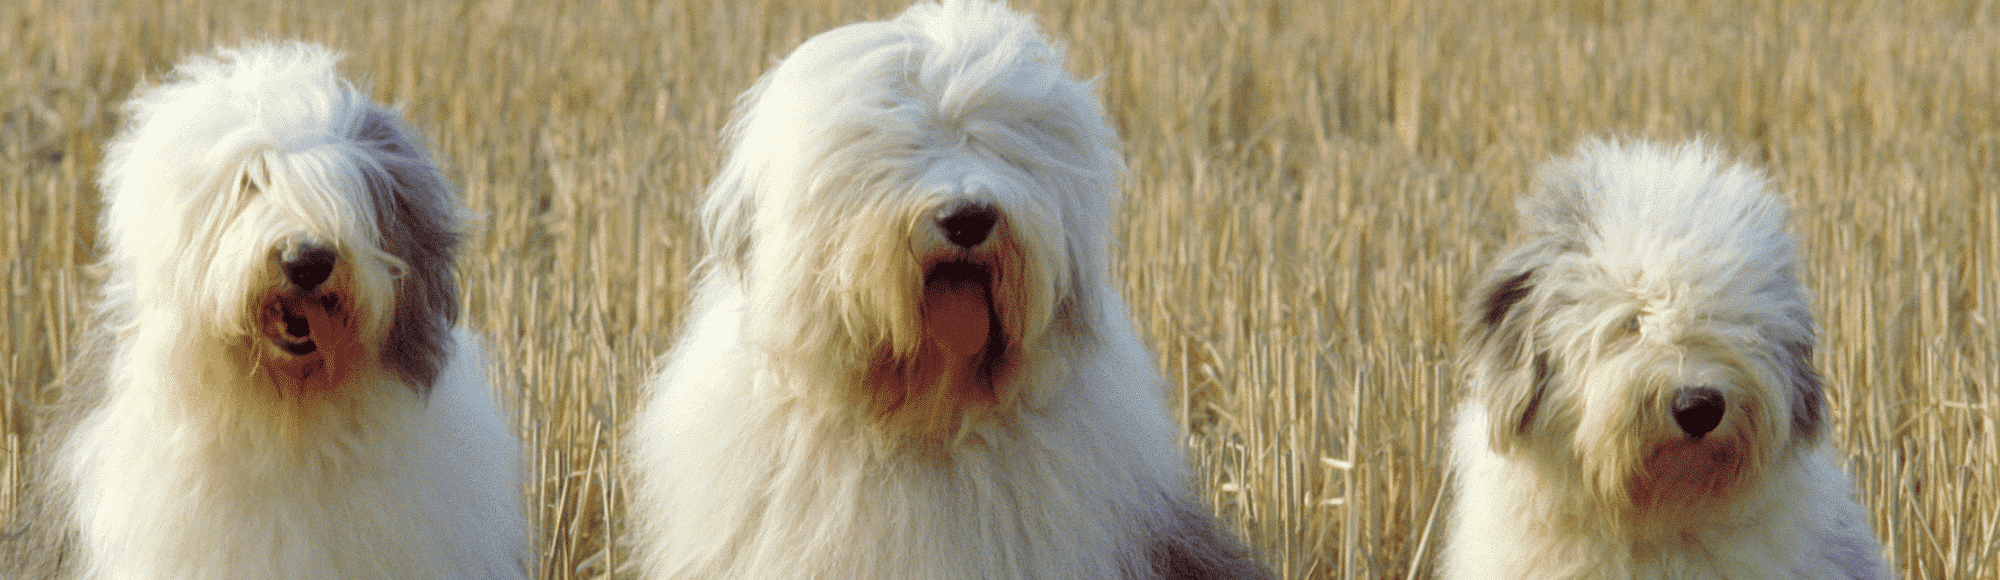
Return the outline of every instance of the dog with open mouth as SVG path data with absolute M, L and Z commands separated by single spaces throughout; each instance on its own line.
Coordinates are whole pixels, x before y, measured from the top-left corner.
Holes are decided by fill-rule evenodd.
M 336 75 L 337 54 L 310 43 L 274 43 L 223 50 L 183 62 L 164 84 L 140 90 L 128 106 L 131 120 L 109 147 L 102 178 L 104 269 L 108 273 L 95 323 L 94 374 L 78 394 L 89 400 L 63 446 L 54 488 L 71 522 L 64 575 L 96 579 L 524 578 L 530 558 L 518 443 L 497 411 L 482 353 L 470 334 L 455 327 L 459 300 L 451 255 L 458 238 L 456 200 L 412 128 Z
M 338 251 L 314 244 L 301 244 L 281 252 L 277 259 L 283 283 L 272 292 L 262 315 L 264 335 L 280 353 L 271 353 L 267 360 L 273 365 L 273 376 L 295 378 L 301 388 L 315 382 L 337 385 L 349 374 L 342 369 L 328 367 L 329 359 L 336 365 L 353 362 L 366 354 L 353 352 L 355 333 L 359 330 L 342 303 L 352 301 L 347 280 L 329 280 L 336 272 Z M 321 352 L 322 342 L 333 355 Z
M 707 255 L 692 296 L 689 324 L 648 385 L 643 410 L 626 438 L 637 559 L 643 578 L 768 579 L 1262 578 L 1268 574 L 1192 497 L 1162 381 L 1116 293 L 1109 262 L 1120 145 L 1089 85 L 1068 76 L 1060 53 L 1028 18 L 986 1 L 920 3 L 896 19 L 841 27 L 808 40 L 750 90 L 728 132 L 729 157 L 701 205 Z

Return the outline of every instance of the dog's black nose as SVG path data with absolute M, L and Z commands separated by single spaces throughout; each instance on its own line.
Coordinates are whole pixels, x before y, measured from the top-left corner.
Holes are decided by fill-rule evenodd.
M 1675 421 L 1689 437 L 1699 438 L 1712 431 L 1721 421 L 1727 409 L 1721 391 L 1708 387 L 1692 387 L 1678 390 L 1673 397 L 1672 410 Z
M 318 287 L 330 277 L 337 260 L 337 252 L 331 249 L 317 246 L 306 246 L 286 257 L 281 267 L 287 280 L 302 290 L 310 291 Z
M 970 248 L 983 243 L 989 236 L 999 217 L 998 212 L 992 207 L 982 204 L 967 204 L 939 220 L 939 225 L 948 240 L 961 247 Z

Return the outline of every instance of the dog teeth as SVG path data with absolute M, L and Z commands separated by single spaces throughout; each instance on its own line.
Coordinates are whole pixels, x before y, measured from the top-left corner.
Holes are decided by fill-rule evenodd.
M 315 341 L 309 340 L 295 343 L 289 342 L 280 342 L 280 348 L 286 352 L 296 356 L 301 356 L 315 352 L 317 348 Z
M 312 321 L 305 314 L 284 303 L 274 305 L 270 313 L 275 319 L 270 338 L 280 350 L 295 356 L 303 356 L 317 351 L 317 343 L 312 337 Z

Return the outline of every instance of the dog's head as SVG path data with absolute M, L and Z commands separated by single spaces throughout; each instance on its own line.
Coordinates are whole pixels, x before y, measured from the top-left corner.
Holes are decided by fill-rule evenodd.
M 423 393 L 438 372 L 456 303 L 450 253 L 456 237 L 452 203 L 440 173 L 396 113 L 374 104 L 334 74 L 337 56 L 321 47 L 288 43 L 225 51 L 185 62 L 168 83 L 142 92 L 129 104 L 131 122 L 110 148 L 102 182 L 107 199 L 104 227 L 113 287 L 106 293 L 137 316 L 170 317 L 179 332 L 197 332 L 284 388 L 306 391 L 336 388 L 357 368 L 381 364 Z
M 1813 330 L 1805 292 L 1798 282 L 1792 239 L 1782 231 L 1786 213 L 1759 173 L 1739 166 L 1723 168 L 1699 143 L 1675 149 L 1596 143 L 1545 171 L 1542 190 L 1522 204 L 1526 239 L 1508 252 L 1468 306 L 1466 376 L 1489 414 L 1490 446 L 1499 453 L 1532 457 L 1558 469 L 1572 469 L 1602 500 L 1648 512 L 1691 507 L 1722 497 L 1769 462 L 1816 439 L 1823 405 L 1819 377 L 1810 364 Z
M 781 361 L 800 362 L 816 383 L 849 386 L 858 392 L 840 394 L 888 424 L 927 434 L 951 434 L 992 409 L 1040 395 L 1012 388 L 1024 361 L 1062 341 L 1087 340 L 1095 325 L 1092 290 L 1103 286 L 1114 183 L 1120 166 L 1117 140 L 1089 87 L 1066 74 L 1061 57 L 1028 18 L 982 2 L 919 5 L 895 20 L 846 26 L 808 40 L 748 94 L 730 132 L 730 158 L 703 206 L 712 276 L 733 277 L 750 295 L 752 340 Z

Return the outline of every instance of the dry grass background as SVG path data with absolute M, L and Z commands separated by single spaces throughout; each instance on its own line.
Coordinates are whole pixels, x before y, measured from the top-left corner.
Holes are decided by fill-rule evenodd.
M 1457 395 L 1449 370 L 1456 303 L 1510 228 L 1511 200 L 1527 188 L 1534 165 L 1592 135 L 1709 136 L 1741 160 L 1767 168 L 1792 200 L 1825 341 L 1817 359 L 1829 380 L 1835 437 L 1905 578 L 2000 578 L 2000 227 L 2000 7 L 1990 0 L 1902 2 L 1775 0 L 1604 3 L 1593 0 L 1022 1 L 1070 50 L 1074 71 L 1098 77 L 1130 155 L 1119 269 L 1138 322 L 1169 372 L 1202 492 L 1288 578 L 1428 577 L 1438 527 L 1441 421 Z M 490 339 L 499 379 L 534 453 L 531 489 L 545 578 L 623 576 L 615 438 L 639 382 L 676 327 L 694 251 L 688 209 L 716 165 L 716 135 L 735 96 L 804 38 L 841 24 L 899 13 L 903 0 L 827 3 L 756 0 L 647 4 L 634 1 L 115 1 L 11 0 L 0 5 L 0 415 L 6 430 L 0 508 L 18 499 L 37 407 L 52 398 L 92 289 L 96 165 L 127 93 L 189 53 L 246 39 L 300 36 L 349 51 L 345 67 L 383 100 L 404 103 L 479 219 L 462 259 L 467 324 Z

